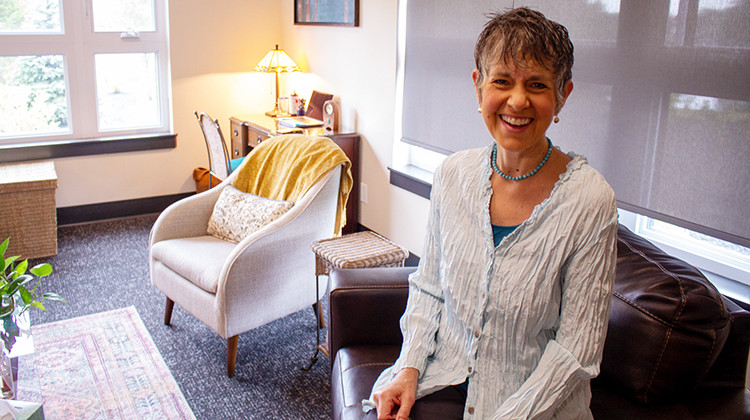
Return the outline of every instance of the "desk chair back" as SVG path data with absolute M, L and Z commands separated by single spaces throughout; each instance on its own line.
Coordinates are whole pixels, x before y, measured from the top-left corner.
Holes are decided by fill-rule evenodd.
M 223 181 L 227 178 L 230 172 L 229 165 L 229 154 L 221 130 L 218 120 L 213 119 L 206 113 L 194 111 L 203 133 L 206 143 L 209 159 L 209 169 L 212 174 Z M 209 189 L 216 185 L 211 185 L 213 181 L 209 180 Z

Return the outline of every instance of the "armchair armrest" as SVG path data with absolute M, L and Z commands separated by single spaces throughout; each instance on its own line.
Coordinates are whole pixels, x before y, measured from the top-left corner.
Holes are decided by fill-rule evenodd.
M 402 341 L 399 322 L 405 308 L 408 295 L 408 277 L 417 267 L 382 267 L 378 268 L 367 268 L 334 270 L 331 274 L 329 288 L 329 347 L 332 362 L 339 348 L 354 345 L 400 345 Z

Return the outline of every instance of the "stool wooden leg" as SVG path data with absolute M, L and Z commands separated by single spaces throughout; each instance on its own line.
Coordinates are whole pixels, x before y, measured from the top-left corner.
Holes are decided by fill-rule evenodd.
M 233 377 L 235 372 L 236 358 L 237 354 L 238 342 L 238 335 L 227 338 L 227 377 Z
M 320 301 L 315 302 L 317 303 L 313 303 L 312 307 L 318 322 L 318 327 L 321 328 L 325 328 L 325 319 Z
M 166 298 L 166 302 L 164 318 L 164 324 L 166 325 L 170 325 L 172 313 L 173 312 L 174 302 L 170 298 Z
M 316 320 L 316 345 L 314 353 L 310 360 L 309 364 L 303 367 L 302 366 L 302 370 L 309 371 L 316 362 L 318 358 L 319 349 L 320 345 L 320 329 L 324 327 L 324 323 L 320 301 L 319 290 L 319 274 L 316 273 L 316 280 L 315 287 L 316 297 L 316 301 L 313 305 L 312 304 Z

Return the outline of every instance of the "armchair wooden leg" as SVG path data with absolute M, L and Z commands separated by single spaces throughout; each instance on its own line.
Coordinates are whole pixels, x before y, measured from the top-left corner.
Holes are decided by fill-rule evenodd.
M 236 361 L 237 352 L 238 344 L 238 335 L 227 338 L 227 374 L 229 378 L 234 376 Z
M 164 318 L 164 324 L 166 325 L 170 325 L 171 319 L 172 314 L 174 305 L 174 301 L 167 297 L 166 300 L 166 304 Z

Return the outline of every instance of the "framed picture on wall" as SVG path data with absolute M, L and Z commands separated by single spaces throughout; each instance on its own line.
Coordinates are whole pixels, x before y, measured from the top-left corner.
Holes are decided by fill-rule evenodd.
M 294 23 L 297 25 L 326 25 L 349 26 L 359 26 L 359 0 L 294 0 Z

